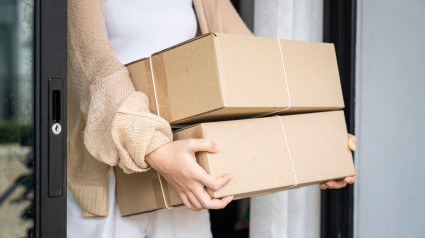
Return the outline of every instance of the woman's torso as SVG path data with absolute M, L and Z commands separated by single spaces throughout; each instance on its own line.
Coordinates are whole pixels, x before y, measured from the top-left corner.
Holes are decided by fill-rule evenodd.
M 161 50 L 196 36 L 197 30 L 197 22 L 191 0 L 103 0 L 108 39 L 114 49 L 116 55 L 122 64 L 126 64 L 135 60 L 149 56 L 153 53 Z M 70 190 L 68 190 L 68 237 L 74 237 L 204 237 L 211 237 L 208 211 L 196 212 L 184 209 L 167 210 L 121 218 L 115 197 L 115 176 L 111 166 L 108 173 L 108 216 L 103 219 L 89 219 L 81 217 L 82 210 L 78 205 Z

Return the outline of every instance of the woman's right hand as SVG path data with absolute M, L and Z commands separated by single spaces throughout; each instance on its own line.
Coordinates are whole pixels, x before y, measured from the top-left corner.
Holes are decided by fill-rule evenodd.
M 222 209 L 232 200 L 233 196 L 229 196 L 219 199 L 211 198 L 205 189 L 205 187 L 209 188 L 213 190 L 218 190 L 228 183 L 232 177 L 230 173 L 217 178 L 207 173 L 197 162 L 195 156 L 196 152 L 205 151 L 210 153 L 214 153 L 218 152 L 218 147 L 213 143 L 206 139 L 187 139 L 185 140 L 180 140 L 165 144 L 148 154 L 145 159 L 148 164 L 162 175 L 175 190 L 177 191 L 186 207 L 192 210 L 199 211 L 202 209 Z

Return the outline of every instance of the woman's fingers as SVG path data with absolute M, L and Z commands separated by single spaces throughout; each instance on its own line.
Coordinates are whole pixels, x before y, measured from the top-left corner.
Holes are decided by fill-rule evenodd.
M 210 196 L 202 185 L 197 188 L 197 189 L 194 193 L 196 197 L 197 197 L 204 209 L 221 209 L 227 206 L 227 205 L 233 198 L 233 196 L 229 196 L 218 199 L 216 198 L 211 198 Z
M 336 189 L 344 187 L 348 184 L 352 184 L 355 182 L 357 175 L 355 175 L 353 176 L 346 177 L 343 179 L 334 181 L 330 181 L 322 183 L 319 185 L 321 189 L 323 189 L 324 190 L 329 188 Z
M 227 174 L 220 177 L 215 177 L 211 175 L 206 173 L 207 172 L 200 167 L 199 166 L 199 170 L 194 174 L 198 175 L 194 178 L 198 181 L 192 185 L 189 192 L 186 193 L 188 196 L 191 203 L 198 208 L 203 209 L 221 209 L 227 206 L 228 203 L 232 200 L 232 196 L 225 197 L 220 199 L 211 198 L 205 189 L 205 187 L 209 188 L 215 191 L 219 190 L 221 188 L 225 185 L 231 180 L 232 176 L 231 174 Z
M 196 211 L 199 211 L 203 209 L 221 209 L 225 207 L 232 201 L 233 197 L 234 196 L 229 196 L 218 199 L 216 198 L 211 198 L 209 194 L 206 191 L 203 185 L 199 183 L 193 191 L 182 192 L 178 192 L 184 204 L 188 209 Z
M 191 210 L 199 211 L 204 208 L 203 207 L 201 204 L 201 203 L 195 195 L 191 192 L 187 192 L 186 194 L 190 202 L 194 207 L 195 208 Z
M 350 149 L 350 150 L 355 151 L 356 147 L 358 141 L 356 136 L 349 134 L 348 135 L 348 145 Z
M 150 165 L 156 170 L 160 172 L 168 182 L 179 194 L 185 206 L 189 209 L 197 211 L 205 208 L 210 209 L 217 209 L 224 208 L 232 199 L 232 197 L 227 197 L 220 199 L 212 199 L 205 190 L 205 186 L 213 190 L 218 190 L 228 183 L 232 177 L 230 174 L 219 177 L 211 176 L 196 162 L 195 153 L 199 151 L 204 151 L 212 153 L 218 152 L 218 147 L 208 139 L 188 139 L 172 142 L 164 145 L 150 153 L 149 156 Z
M 187 142 L 192 152 L 197 153 L 195 152 L 204 151 L 214 153 L 218 152 L 219 150 L 218 146 L 216 145 L 211 141 L 207 139 L 188 139 Z
M 356 175 L 353 176 L 347 177 L 344 178 L 344 181 L 349 184 L 353 184 L 354 183 L 356 179 Z
M 219 198 L 221 199 L 215 198 L 209 198 L 209 200 L 206 200 L 205 209 L 221 209 L 225 208 L 228 204 L 229 203 L 232 201 L 233 197 L 234 196 L 226 196 L 228 197 Z
M 196 209 L 189 200 L 185 193 L 181 192 L 179 193 L 180 197 L 181 198 L 183 203 L 186 207 L 187 208 L 191 210 L 195 210 L 196 212 Z
M 335 180 L 337 181 L 332 181 L 330 186 L 329 184 L 328 186 L 334 189 L 337 189 L 345 187 L 348 184 L 343 180 Z
M 325 183 L 320 184 L 320 187 L 323 189 L 338 189 L 346 186 L 347 184 L 347 182 L 346 182 L 342 179 L 343 180 L 339 180 L 329 181 Z
M 327 188 L 326 183 L 322 183 L 319 185 L 322 190 L 326 190 Z
M 200 182 L 207 187 L 215 191 L 219 190 L 220 189 L 225 185 L 230 182 L 230 181 L 232 178 L 232 174 L 226 174 L 222 176 L 218 177 L 214 177 L 214 176 L 207 174 L 205 171 L 201 173 L 198 179 L 199 181 Z

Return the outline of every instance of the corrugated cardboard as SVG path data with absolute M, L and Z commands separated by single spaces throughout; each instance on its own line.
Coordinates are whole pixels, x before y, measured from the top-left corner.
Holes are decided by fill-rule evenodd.
M 244 120 L 203 123 L 175 132 L 175 140 L 190 138 L 208 138 L 217 144 L 220 148 L 220 153 L 212 154 L 203 152 L 197 154 L 198 163 L 209 173 L 215 176 L 219 176 L 229 173 L 233 173 L 233 180 L 219 191 L 208 191 L 211 196 L 217 198 L 230 195 L 234 195 L 236 199 L 286 189 L 294 188 L 295 180 L 288 152 L 287 144 L 291 155 L 298 182 L 297 187 L 350 176 L 355 174 L 351 153 L 349 149 L 344 115 L 342 111 L 335 111 L 297 115 L 281 116 L 287 140 L 286 144 L 278 116 Z M 124 174 L 120 169 L 116 169 L 117 179 L 117 197 L 122 215 L 130 215 L 165 207 L 156 172 L 128 175 Z M 175 191 L 168 184 L 165 189 L 168 205 L 182 205 Z
M 143 173 L 132 174 L 130 175 L 124 173 L 119 167 L 115 167 L 116 185 L 116 195 L 119 205 L 121 215 L 126 216 L 146 212 L 157 210 L 165 207 L 164 199 L 162 193 L 158 173 L 153 169 Z M 182 204 L 180 197 L 174 189 L 167 183 L 165 179 L 161 177 L 163 184 L 165 197 L 169 206 L 176 206 Z
M 321 111 L 340 109 L 344 107 L 335 52 L 333 44 L 326 43 L 279 40 L 285 67 L 283 67 L 278 39 L 238 35 L 210 33 L 191 40 L 152 55 L 152 63 L 157 99 L 159 106 L 160 115 L 172 124 L 185 124 L 199 122 L 246 118 L 278 111 L 285 113 Z M 149 59 L 144 59 L 126 65 L 137 90 L 147 94 L 150 101 L 150 109 L 153 113 L 157 113 L 157 109 Z M 291 108 L 284 111 L 289 106 L 288 89 L 291 102 Z M 284 71 L 286 74 L 287 88 Z

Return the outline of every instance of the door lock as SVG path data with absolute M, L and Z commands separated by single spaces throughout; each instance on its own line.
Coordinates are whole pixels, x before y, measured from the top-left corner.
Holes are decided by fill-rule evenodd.
M 62 129 L 61 125 L 59 123 L 55 123 L 54 125 L 53 123 L 52 130 L 53 134 L 58 135 L 61 133 Z
M 63 175 L 65 170 L 66 160 L 66 128 L 62 128 L 62 125 L 66 125 L 66 82 L 61 78 L 49 78 L 49 126 L 50 128 L 48 146 L 49 150 L 48 159 L 48 193 L 49 197 L 62 197 L 66 188 L 66 181 Z

